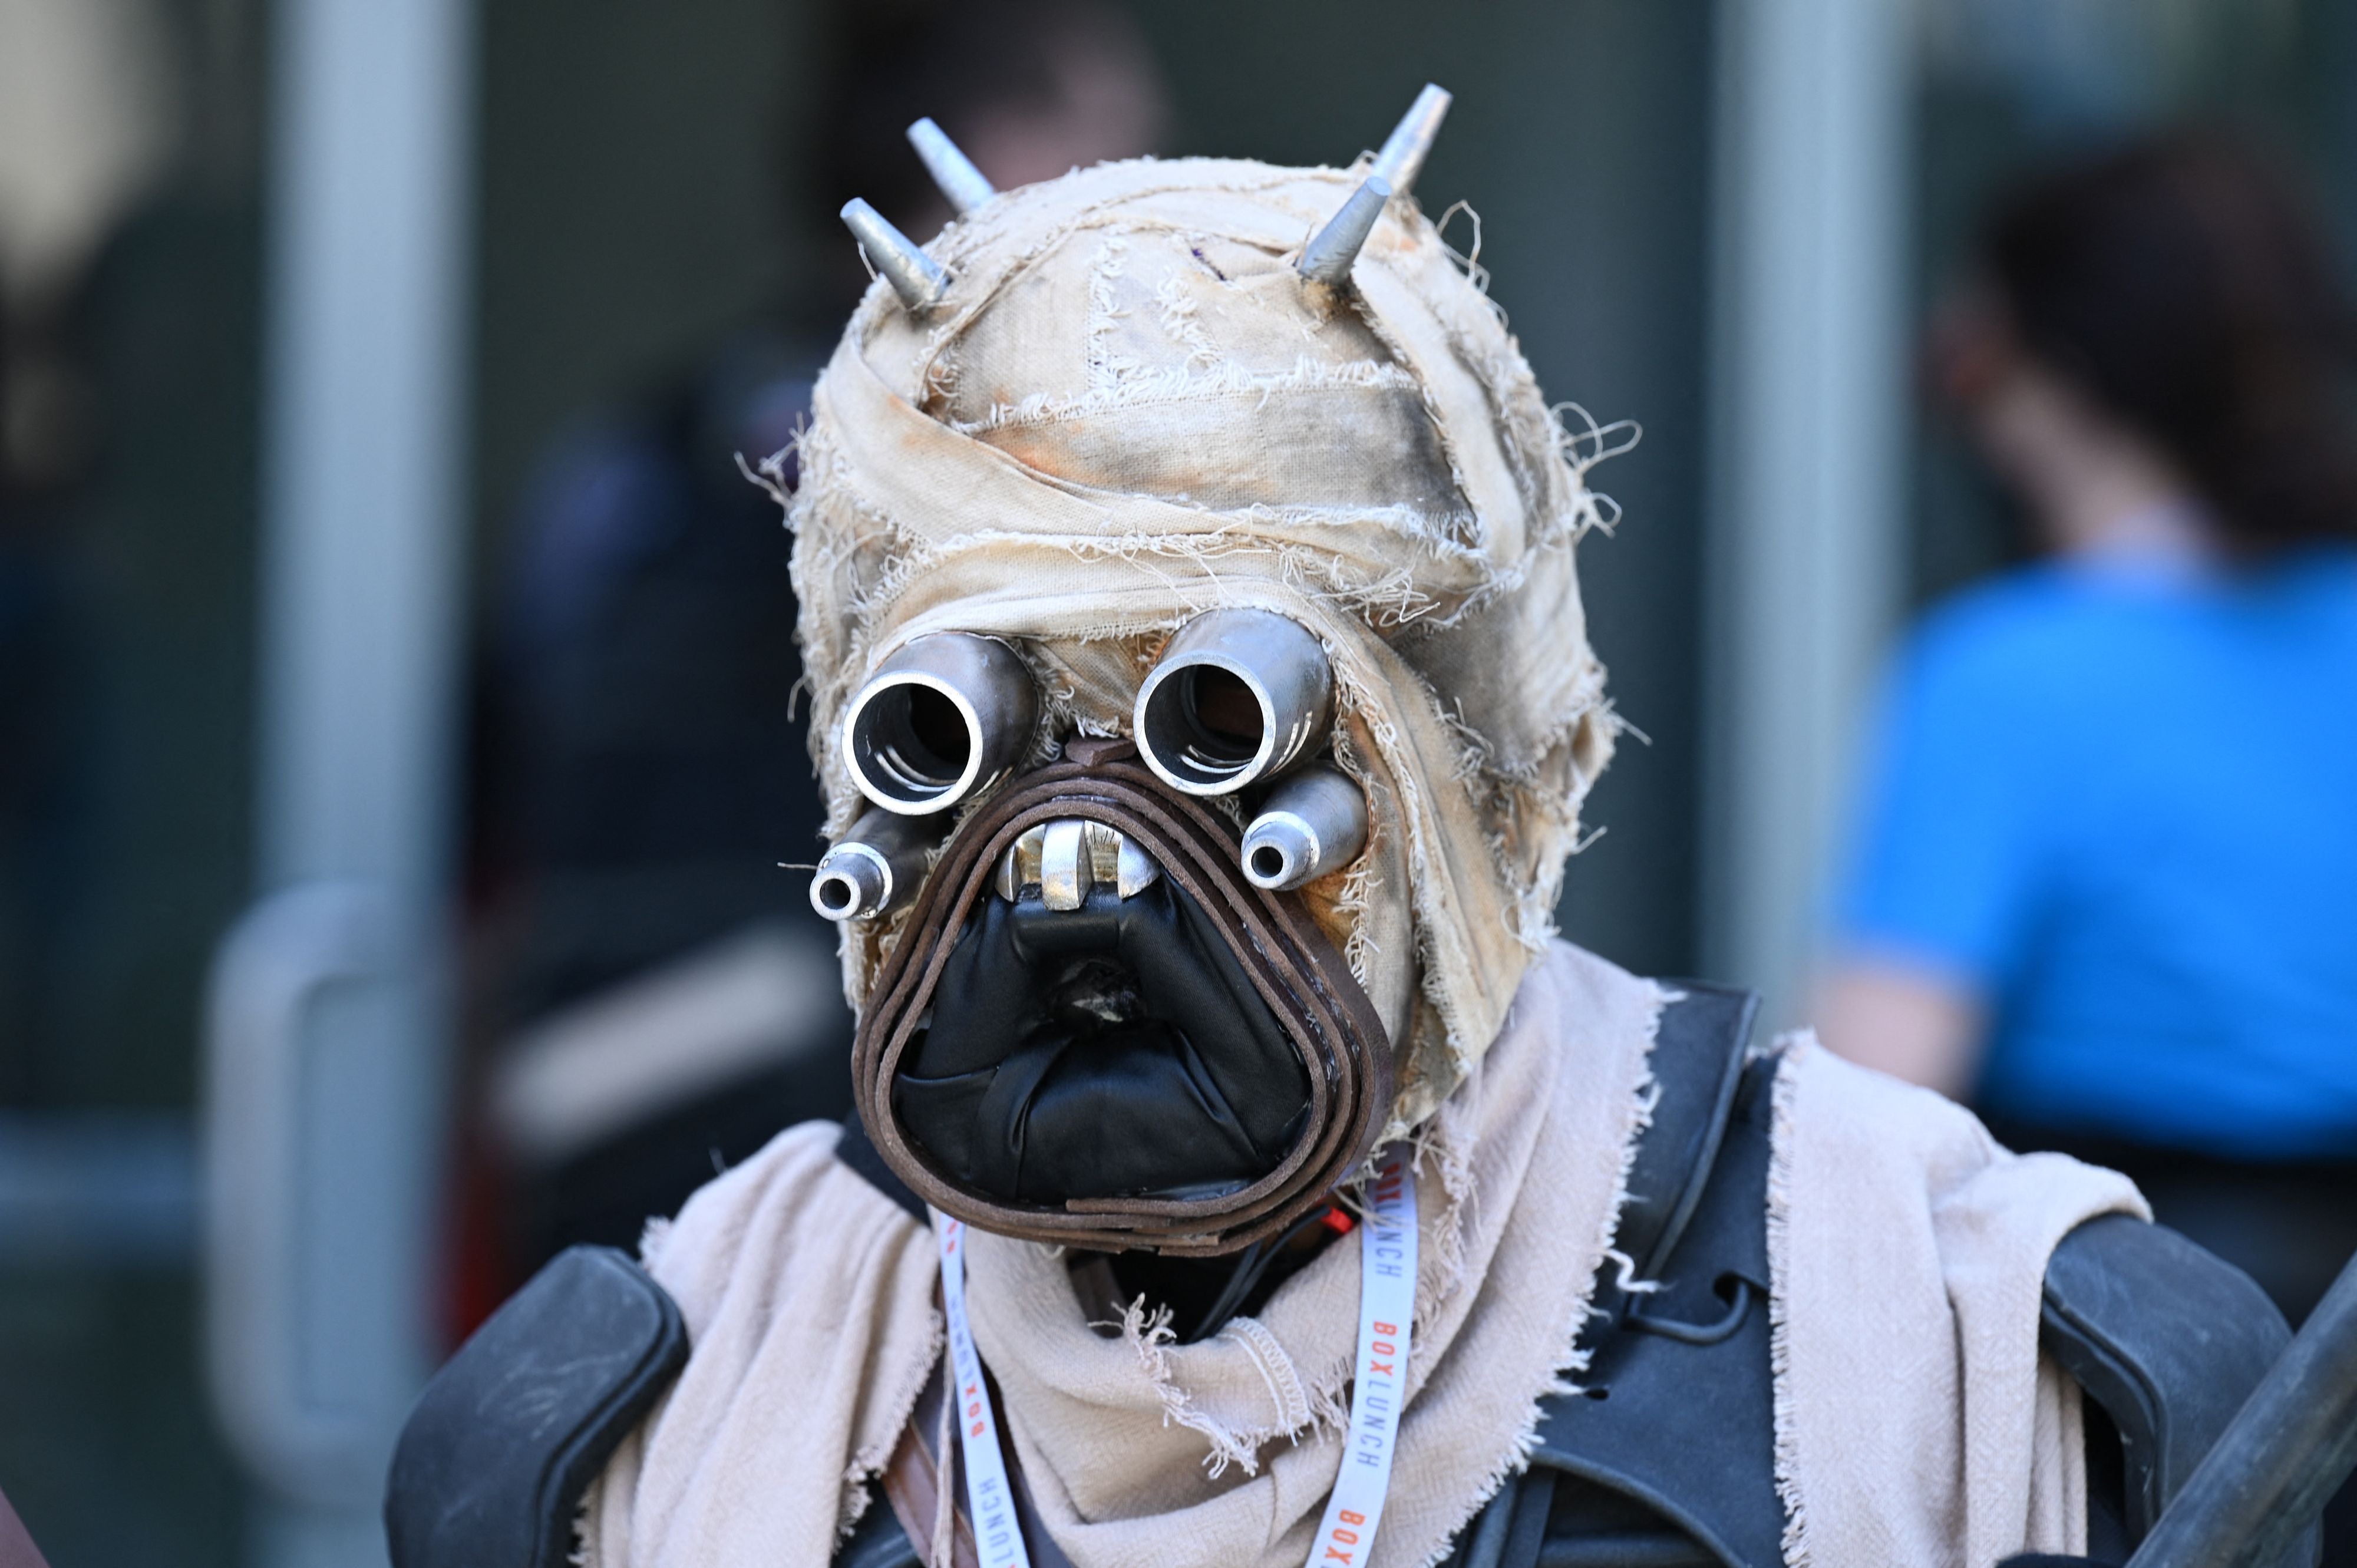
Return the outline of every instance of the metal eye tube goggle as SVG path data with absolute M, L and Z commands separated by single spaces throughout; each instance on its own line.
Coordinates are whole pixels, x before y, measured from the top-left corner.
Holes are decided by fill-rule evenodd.
M 1334 714 L 1333 676 L 1321 645 L 1305 628 L 1272 611 L 1236 608 L 1200 615 L 1178 633 L 1139 691 L 1133 724 L 1142 758 L 1167 783 L 1184 793 L 1209 797 L 1272 783 L 1240 851 L 1241 869 L 1254 885 L 1278 892 L 1297 888 L 1355 859 L 1366 843 L 1369 813 L 1359 785 L 1328 764 L 1300 765 L 1318 749 Z M 817 912 L 836 920 L 873 918 L 912 897 L 941 833 L 941 815 L 1003 777 L 1024 755 L 1039 718 L 1038 693 L 1021 660 L 1001 641 L 963 633 L 938 633 L 915 639 L 887 659 L 855 695 L 843 720 L 843 756 L 855 784 L 875 805 L 826 853 L 810 890 Z
M 854 696 L 843 719 L 842 753 L 852 779 L 864 796 L 889 813 L 925 815 L 948 810 L 994 783 L 1021 760 L 1038 723 L 1039 698 L 1027 669 L 1005 642 L 952 631 L 917 638 L 887 659 Z
M 1039 709 L 1036 689 L 1020 660 L 1004 642 L 963 633 L 940 633 L 916 639 L 887 659 L 854 696 L 842 721 L 842 749 L 849 776 L 876 808 L 864 813 L 823 857 L 810 888 L 813 906 L 822 917 L 836 920 L 872 918 L 909 900 L 920 884 L 951 809 L 994 783 L 1021 760 L 1035 730 Z
M 1319 749 L 1332 721 L 1335 688 L 1324 649 L 1308 630 L 1282 615 L 1257 608 L 1206 612 L 1181 628 L 1143 684 L 1134 712 L 1134 734 L 1146 766 L 1172 788 L 1199 797 L 1226 794 L 1258 784 L 1274 785 L 1247 830 L 1241 852 L 1243 871 L 1254 885 L 1278 892 L 1297 888 L 1354 859 L 1366 843 L 1369 814 L 1357 783 L 1329 766 L 1304 763 Z
M 1262 609 L 1225 609 L 1200 615 L 1179 630 L 1144 682 L 1134 707 L 1133 728 L 1142 758 L 1172 789 L 1195 796 L 1225 795 L 1275 776 L 1312 752 L 1331 722 L 1333 681 L 1324 650 L 1311 633 L 1284 616 Z

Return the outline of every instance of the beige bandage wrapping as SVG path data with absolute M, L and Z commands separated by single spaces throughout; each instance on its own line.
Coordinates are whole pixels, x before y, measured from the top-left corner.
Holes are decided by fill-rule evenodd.
M 1055 726 L 1091 735 L 1125 734 L 1136 686 L 1171 630 L 1203 609 L 1248 605 L 1292 616 L 1324 642 L 1340 688 L 1337 760 L 1368 789 L 1373 829 L 1362 860 L 1307 889 L 1308 902 L 1369 993 L 1400 1055 L 1394 1132 L 1428 1115 L 1495 1036 L 1523 969 L 1544 946 L 1583 797 L 1611 750 L 1602 671 L 1586 644 L 1571 545 L 1599 510 L 1566 453 L 1569 442 L 1496 313 L 1412 203 L 1391 203 L 1343 291 L 1304 283 L 1291 259 L 1356 184 L 1343 172 L 1201 160 L 1109 165 L 996 198 L 931 247 L 957 278 L 938 310 L 913 317 L 881 285 L 871 293 L 820 383 L 801 457 L 794 568 L 821 768 L 838 830 L 859 808 L 835 749 L 841 708 L 868 670 L 904 641 L 936 629 L 1004 636 L 1034 664 Z M 892 924 L 848 927 L 845 983 L 862 1000 Z

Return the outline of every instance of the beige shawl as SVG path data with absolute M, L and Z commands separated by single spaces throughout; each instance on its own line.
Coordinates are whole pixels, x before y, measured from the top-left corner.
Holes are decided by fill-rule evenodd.
M 1954 1105 L 1847 1065 L 1803 1041 L 1790 1049 L 1777 1082 L 1770 1215 L 1778 1482 L 1788 1511 L 1787 1560 L 1797 1568 L 1985 1568 L 2007 1551 L 2083 1546 L 2083 1484 L 2075 1393 L 2038 1356 L 2039 1287 L 2051 1243 L 2083 1217 L 2139 1203 L 2124 1179 L 2054 1156 L 2009 1156 Z M 687 1372 L 592 1488 L 583 1523 L 588 1568 L 820 1568 L 853 1519 L 940 1352 L 931 1237 L 832 1157 L 832 1127 L 799 1127 L 700 1193 L 648 1249 L 650 1266 L 685 1310 L 695 1348 Z M 1579 1370 L 1575 1345 L 1616 1218 L 1627 1155 L 1651 1098 L 1645 1062 L 1663 992 L 1559 943 L 1525 978 L 1498 1042 L 1419 1137 L 1422 1253 L 1415 1346 L 1390 1503 L 1370 1568 L 1424 1568 L 1522 1457 L 1543 1395 Z M 1175 1346 L 1142 1311 L 1103 1334 L 1092 1330 L 1058 1257 L 1035 1245 L 975 1235 L 969 1263 L 974 1328 L 1040 1515 L 1077 1568 L 1202 1563 L 1225 1568 L 1291 1568 L 1301 1562 L 1336 1468 L 1356 1314 L 1355 1249 L 1336 1247 L 1284 1286 L 1263 1312 L 1196 1346 Z
M 1941 1096 L 1850 1064 L 1803 1036 L 1788 1043 L 1775 1093 L 1769 1220 L 1779 1487 L 1787 1509 L 1785 1556 L 1790 1568 L 1986 1568 L 2014 1551 L 2083 1553 L 2086 1497 L 2078 1389 L 2038 1351 L 2038 1326 L 2045 1264 L 2055 1244 L 2079 1222 L 2106 1211 L 2151 1216 L 2128 1179 L 2056 1154 L 2010 1155 L 1966 1111 Z

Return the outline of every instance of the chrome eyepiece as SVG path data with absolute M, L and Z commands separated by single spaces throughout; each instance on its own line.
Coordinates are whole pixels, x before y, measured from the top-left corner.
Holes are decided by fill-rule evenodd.
M 939 839 L 938 822 L 872 809 L 861 816 L 820 861 L 811 889 L 812 905 L 822 917 L 834 920 L 867 918 L 888 911 L 911 898 L 926 873 L 930 851 Z
M 843 721 L 843 755 L 855 784 L 867 799 L 889 812 L 918 816 L 949 809 L 995 782 L 1020 761 L 1034 735 L 1039 714 L 1038 695 L 1027 670 L 1008 646 L 995 639 L 953 631 L 918 638 L 887 659 L 850 702 Z
M 1245 877 L 1255 886 L 1272 891 L 1292 891 L 1351 862 L 1364 849 L 1368 830 L 1368 810 L 1359 785 L 1335 768 L 1315 764 L 1285 779 L 1271 793 L 1259 814 L 1248 825 L 1240 852 Z
M 1147 767 L 1176 790 L 1197 796 L 1224 795 L 1279 773 L 1314 749 L 1330 721 L 1333 704 L 1332 673 L 1322 647 L 1311 633 L 1285 616 L 1261 609 L 1225 609 L 1202 614 L 1179 630 L 1140 689 L 1134 713 L 1134 734 Z

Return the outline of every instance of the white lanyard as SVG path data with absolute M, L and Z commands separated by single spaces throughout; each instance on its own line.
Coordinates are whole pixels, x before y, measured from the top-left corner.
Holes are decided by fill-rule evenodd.
M 981 1568 L 1030 1568 L 996 1432 L 995 1413 L 971 1331 L 965 1303 L 963 1258 L 965 1229 L 962 1221 L 933 1212 L 940 1253 L 942 1283 L 956 1418 L 963 1457 L 969 1513 Z
M 1389 1484 L 1405 1390 L 1417 1265 L 1417 1217 L 1415 1183 L 1407 1151 L 1396 1145 L 1385 1153 L 1370 1185 L 1361 1231 L 1362 1284 L 1359 1333 L 1351 1415 L 1343 1460 L 1311 1551 L 1310 1568 L 1356 1568 L 1366 1561 L 1380 1523 Z
M 1404 1394 L 1417 1262 L 1416 1190 L 1407 1151 L 1395 1147 L 1384 1155 L 1370 1185 L 1361 1233 L 1361 1301 L 1351 1416 L 1343 1460 L 1311 1551 L 1308 1568 L 1360 1568 L 1372 1547 L 1385 1502 Z M 963 1224 L 935 1212 L 944 1309 L 969 1509 L 982 1568 L 1030 1568 L 997 1438 L 996 1418 L 972 1336 L 964 1297 Z

